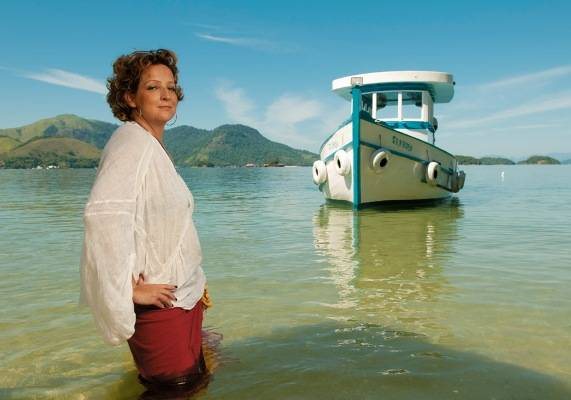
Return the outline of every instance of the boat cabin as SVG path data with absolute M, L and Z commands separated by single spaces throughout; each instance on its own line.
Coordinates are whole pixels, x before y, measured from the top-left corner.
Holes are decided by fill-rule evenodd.
M 364 118 L 369 118 L 401 132 L 433 144 L 435 140 L 434 134 L 438 128 L 438 123 L 434 115 L 434 104 L 451 102 L 454 92 L 454 82 L 451 74 L 439 72 L 425 71 L 389 71 L 349 76 L 337 79 L 332 82 L 332 90 L 347 100 L 352 100 L 354 94 L 359 96 L 360 112 L 365 114 Z

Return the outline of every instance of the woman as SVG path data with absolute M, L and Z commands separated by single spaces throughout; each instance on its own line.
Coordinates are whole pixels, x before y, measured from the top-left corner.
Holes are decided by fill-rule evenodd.
M 203 311 L 209 302 L 205 289 L 206 279 L 201 266 L 202 256 L 199 241 L 192 219 L 194 203 L 191 192 L 177 172 L 164 147 L 164 125 L 175 116 L 178 102 L 184 98 L 178 83 L 177 57 L 172 51 L 160 49 L 155 51 L 137 52 L 119 57 L 113 65 L 114 74 L 109 79 L 107 100 L 115 117 L 126 123 L 115 131 L 104 148 L 97 173 L 84 213 L 85 234 L 81 262 L 82 300 L 91 307 L 98 328 L 109 343 L 117 345 L 127 340 L 137 366 L 141 380 L 145 383 L 184 383 L 204 369 L 201 350 L 201 331 Z

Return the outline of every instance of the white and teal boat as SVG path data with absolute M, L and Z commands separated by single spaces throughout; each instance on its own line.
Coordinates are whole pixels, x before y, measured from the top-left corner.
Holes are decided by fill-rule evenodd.
M 435 135 L 438 125 L 434 113 L 434 104 L 451 102 L 454 94 L 453 76 L 447 73 L 427 71 L 391 71 L 348 76 L 332 81 L 332 91 L 351 102 L 351 116 L 321 146 L 320 159 L 313 164 L 313 179 L 327 199 L 351 202 L 354 208 L 373 203 L 430 200 L 444 199 L 463 188 L 465 177 L 464 172 L 458 170 L 457 160 L 453 155 L 435 145 Z

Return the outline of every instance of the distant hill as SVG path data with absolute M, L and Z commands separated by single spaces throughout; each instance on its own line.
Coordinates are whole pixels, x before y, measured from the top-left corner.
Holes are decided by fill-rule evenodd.
M 43 119 L 28 125 L 18 128 L 0 129 L 0 135 L 8 136 L 18 140 L 23 143 L 37 137 L 52 137 L 57 136 L 74 138 L 94 145 L 101 150 L 109 138 L 118 125 L 96 120 L 89 120 L 70 114 L 65 114 L 51 118 Z
M 519 162 L 518 164 L 529 164 L 552 165 L 556 165 L 560 164 L 560 161 L 554 158 L 546 156 L 535 155 L 530 157 L 525 160 Z
M 471 156 L 457 155 L 455 156 L 459 164 L 464 165 L 512 165 L 516 164 L 515 162 L 509 159 L 501 157 L 488 157 L 476 158 Z M 561 162 L 555 158 L 547 156 L 536 155 L 528 158 L 517 163 L 523 165 L 524 164 L 552 165 L 563 164 L 570 164 L 571 160 Z
M 46 167 L 50 165 L 61 167 L 73 168 L 82 167 L 96 167 L 99 161 L 101 150 L 90 144 L 73 138 L 57 137 L 37 137 L 23 144 L 0 156 L 0 160 L 5 168 L 34 168 L 38 166 L 42 166 Z
M 501 157 L 484 157 L 480 158 L 481 165 L 513 165 L 516 163 L 515 162 L 509 159 Z
M 73 115 L 66 114 L 38 121 L 20 128 L 0 129 L 0 167 L 11 168 L 32 168 L 38 166 L 54 165 L 64 167 L 96 167 L 100 152 L 95 155 L 94 150 L 103 148 L 118 125 L 96 120 L 89 120 Z M 267 164 L 310 165 L 319 157 L 315 154 L 307 151 L 294 149 L 286 145 L 267 140 L 259 131 L 244 125 L 223 125 L 213 130 L 207 130 L 186 126 L 181 126 L 165 131 L 165 145 L 177 165 L 196 166 L 242 166 L 249 163 L 260 165 Z M 44 141 L 49 137 L 56 141 Z M 81 146 L 78 142 L 88 145 L 91 147 Z
M 567 152 L 566 153 L 558 152 L 556 153 L 551 153 L 545 154 L 548 156 L 556 159 L 563 163 L 566 163 L 563 161 L 566 161 L 571 160 L 571 153 Z
M 16 139 L 13 138 L 8 136 L 0 136 L 0 154 L 2 154 L 7 152 L 16 147 L 22 143 Z
M 456 158 L 458 162 L 458 164 L 463 165 L 480 165 L 480 160 L 477 158 L 471 156 L 461 155 L 455 155 Z
M 471 156 L 457 155 L 455 156 L 457 159 L 459 164 L 464 165 L 513 165 L 516 163 L 509 159 L 501 157 L 488 157 L 476 158 Z
M 267 163 L 280 163 L 288 165 L 311 165 L 319 156 L 307 151 L 293 149 L 289 146 L 271 141 L 264 137 L 259 131 L 244 125 L 223 125 L 211 131 L 200 130 L 189 127 L 179 127 L 168 132 L 165 136 L 165 144 L 168 149 L 173 149 L 172 153 L 176 163 L 181 165 L 196 166 L 242 166 L 249 163 L 260 165 Z

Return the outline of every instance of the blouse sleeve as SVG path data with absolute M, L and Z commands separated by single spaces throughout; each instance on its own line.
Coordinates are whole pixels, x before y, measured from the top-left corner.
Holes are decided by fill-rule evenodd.
M 132 278 L 135 268 L 135 215 L 138 190 L 148 168 L 150 155 L 152 148 L 149 143 L 137 143 L 127 138 L 122 144 L 119 138 L 108 151 L 104 152 L 99 165 L 98 172 L 85 208 L 83 217 L 85 229 L 81 260 L 81 292 L 80 303 L 90 305 L 97 326 L 106 341 L 116 346 L 133 335 L 135 322 L 134 305 L 132 299 Z

